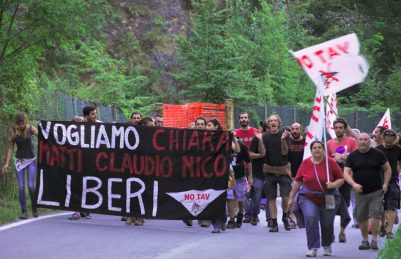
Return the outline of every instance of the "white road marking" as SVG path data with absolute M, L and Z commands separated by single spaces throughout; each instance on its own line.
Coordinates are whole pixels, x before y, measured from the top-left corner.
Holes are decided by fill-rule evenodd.
M 4 225 L 5 226 L 0 226 L 0 231 L 3 231 L 8 229 L 26 224 L 44 219 L 60 216 L 64 216 L 72 213 L 74 212 L 65 212 L 61 213 L 51 214 L 48 215 L 40 216 L 36 218 L 34 218 L 23 220 L 16 222 Z

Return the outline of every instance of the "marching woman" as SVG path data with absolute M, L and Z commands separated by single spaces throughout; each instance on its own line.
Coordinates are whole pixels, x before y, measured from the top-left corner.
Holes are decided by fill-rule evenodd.
M 213 228 L 212 233 L 220 233 L 221 231 L 225 231 L 227 227 L 226 222 L 226 217 L 220 219 L 216 218 L 212 219 Z M 223 129 L 221 122 L 217 119 L 212 119 L 207 122 L 206 126 L 206 130 L 217 130 L 222 131 Z M 232 150 L 235 152 L 239 152 L 240 147 L 239 146 L 238 141 L 235 137 L 233 140 L 232 146 Z
M 311 257 L 315 257 L 320 246 L 323 245 L 323 255 L 330 256 L 332 252 L 331 247 L 334 236 L 334 220 L 337 209 L 340 203 L 340 194 L 338 189 L 344 182 L 344 177 L 340 168 L 334 159 L 328 157 L 328 174 L 326 168 L 326 159 L 324 155 L 324 144 L 319 141 L 313 141 L 310 146 L 312 156 L 303 161 L 299 169 L 292 185 L 292 189 L 289 200 L 289 206 L 294 205 L 294 198 L 299 189 L 299 200 L 295 201 L 303 215 L 306 231 L 308 251 L 304 256 Z M 329 175 L 329 182 L 326 176 Z M 320 234 L 319 231 L 319 223 L 320 225 Z
M 28 215 L 26 206 L 25 187 L 25 174 L 27 171 L 28 186 L 32 207 L 32 214 L 34 217 L 38 217 L 38 213 L 36 209 L 35 184 L 35 179 L 37 167 L 37 163 L 34 148 L 33 135 L 38 136 L 38 129 L 29 124 L 27 115 L 23 114 L 19 114 L 15 116 L 13 123 L 11 138 L 11 143 L 9 147 L 5 163 L 2 169 L 3 175 L 9 171 L 9 163 L 14 150 L 15 144 L 17 147 L 15 158 L 15 165 L 17 173 L 17 177 L 19 193 L 19 197 L 22 213 L 19 218 L 22 219 L 27 219 Z

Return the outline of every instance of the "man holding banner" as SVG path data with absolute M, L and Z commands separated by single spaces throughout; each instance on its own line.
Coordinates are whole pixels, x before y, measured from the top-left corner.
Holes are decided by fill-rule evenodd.
M 82 111 L 83 115 L 83 117 L 74 117 L 73 120 L 75 122 L 84 122 L 93 123 L 102 122 L 97 119 L 98 115 L 96 107 L 92 105 L 88 105 L 83 107 Z M 91 219 L 91 216 L 89 212 L 75 212 L 68 218 L 71 220 L 79 220 L 82 216 L 86 219 Z

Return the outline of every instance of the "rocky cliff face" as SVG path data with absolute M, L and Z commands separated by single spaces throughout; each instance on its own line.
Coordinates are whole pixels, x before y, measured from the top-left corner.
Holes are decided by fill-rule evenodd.
M 156 70 L 161 84 L 160 91 L 169 92 L 174 93 L 175 85 L 174 81 L 169 74 L 172 69 L 177 66 L 175 57 L 176 45 L 175 39 L 176 35 L 186 35 L 189 21 L 185 8 L 185 1 L 181 0 L 109 0 L 110 3 L 117 12 L 119 17 L 105 28 L 105 32 L 110 43 L 109 49 L 112 54 L 117 56 L 126 55 L 125 59 L 130 60 L 135 64 L 147 62 L 150 70 Z

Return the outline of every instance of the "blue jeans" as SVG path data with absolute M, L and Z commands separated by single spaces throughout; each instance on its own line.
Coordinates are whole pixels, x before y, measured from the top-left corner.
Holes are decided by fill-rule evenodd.
M 307 245 L 309 250 L 314 248 L 318 249 L 321 245 L 324 246 L 329 246 L 333 243 L 334 227 L 334 220 L 336 212 L 339 206 L 339 201 L 336 201 L 336 209 L 326 209 L 324 205 L 318 206 L 303 195 L 300 195 L 299 198 L 300 199 L 299 204 L 301 208 L 302 212 L 304 216 L 306 232 L 307 240 Z M 320 224 L 320 232 L 319 229 L 319 222 Z
M 21 170 L 17 171 L 17 177 L 19 194 L 19 198 L 21 209 L 22 211 L 26 211 L 26 206 L 25 185 L 25 172 L 27 172 L 28 178 L 28 187 L 30 198 L 31 198 L 32 208 L 36 208 L 35 186 L 35 180 L 37 168 L 37 162 L 38 161 L 34 160 L 25 168 Z
M 260 207 L 261 203 L 262 195 L 264 188 L 264 179 L 259 178 L 257 177 L 253 177 L 253 187 L 252 185 L 253 190 L 252 197 L 250 197 L 250 201 L 248 206 L 246 207 L 246 211 L 245 215 L 251 216 L 255 216 L 259 215 L 260 211 Z M 271 217 L 269 211 L 268 202 L 267 202 L 265 207 L 266 217 L 267 222 Z

